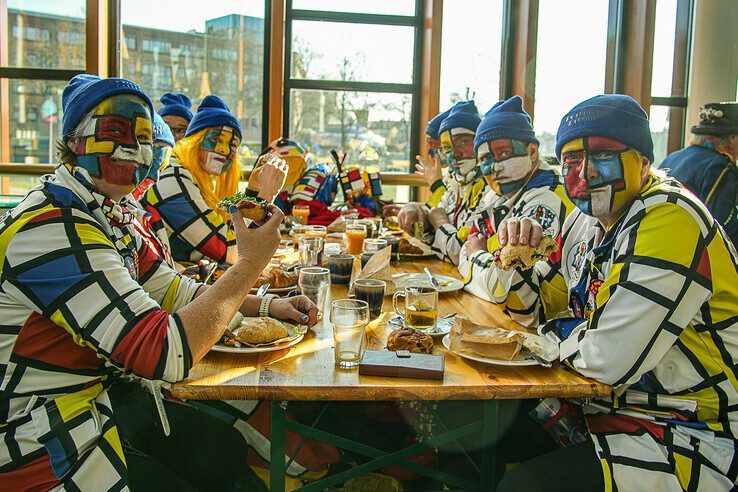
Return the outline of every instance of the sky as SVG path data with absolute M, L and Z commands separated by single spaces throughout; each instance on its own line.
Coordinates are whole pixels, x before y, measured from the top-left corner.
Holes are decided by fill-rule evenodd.
M 603 92 L 606 45 L 608 0 L 540 0 L 537 60 L 535 126 L 538 132 L 555 133 L 561 118 L 572 106 L 588 97 Z M 449 107 L 451 93 L 463 95 L 467 86 L 472 89 L 482 116 L 496 101 L 499 94 L 499 73 L 503 0 L 445 0 L 441 65 L 441 108 Z M 309 68 L 316 78 L 337 78 L 339 62 L 345 55 L 357 61 L 355 79 L 409 83 L 412 71 L 412 27 L 359 25 L 315 22 L 295 22 L 294 34 L 317 55 Z M 264 2 L 259 0 L 122 0 L 122 23 L 177 31 L 204 30 L 205 20 L 233 13 L 259 17 L 264 17 Z M 670 96 L 676 0 L 657 0 L 653 79 L 653 94 Z M 292 0 L 295 8 L 337 10 L 412 15 L 415 0 Z M 78 17 L 84 17 L 85 0 L 8 0 L 8 7 Z M 653 131 L 661 131 L 666 123 L 666 111 L 654 111 L 651 125 Z

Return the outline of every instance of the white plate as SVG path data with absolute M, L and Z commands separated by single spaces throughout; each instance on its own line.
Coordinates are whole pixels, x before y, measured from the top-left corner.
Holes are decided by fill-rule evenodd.
M 230 347 L 222 345 L 218 342 L 212 347 L 211 351 L 230 353 L 250 354 L 268 352 L 280 350 L 291 347 L 302 341 L 307 331 L 304 327 L 303 330 L 294 338 L 283 341 L 277 344 L 259 346 L 257 347 Z M 283 321 L 288 328 L 293 329 L 298 328 L 294 325 Z M 252 319 L 250 316 L 242 320 L 240 324 L 242 324 Z
M 451 327 L 455 324 L 453 316 L 449 318 L 439 318 L 434 327 L 427 330 L 419 330 L 428 335 L 435 337 L 441 337 L 447 334 L 451 331 Z M 390 328 L 397 330 L 404 327 L 401 321 L 399 314 L 394 314 L 387 322 Z
M 402 260 L 403 259 L 420 259 L 425 258 L 436 257 L 435 253 L 431 252 L 417 254 L 397 253 L 398 258 Z
M 444 347 L 453 353 L 470 360 L 487 364 L 505 366 L 533 366 L 538 365 L 537 361 L 528 355 L 524 355 L 522 351 L 512 361 L 497 359 L 493 359 L 471 354 L 459 353 L 451 349 L 450 334 L 447 334 L 442 340 Z M 534 334 L 522 333 L 526 339 L 526 346 L 530 346 L 539 356 L 549 361 L 554 360 L 558 358 L 558 346 L 544 338 Z M 554 350 L 556 354 L 554 357 L 550 357 Z M 536 344 L 530 344 L 533 340 Z
M 439 291 L 441 293 L 455 292 L 464 288 L 464 284 L 461 280 L 448 276 L 434 274 L 435 278 L 439 281 L 439 284 L 448 283 L 445 285 L 441 285 Z M 393 279 L 398 280 L 403 277 L 407 276 L 407 280 L 403 279 L 403 281 L 412 282 L 422 282 L 428 285 L 431 285 L 428 276 L 423 273 L 415 273 L 411 274 L 401 274 L 393 275 Z

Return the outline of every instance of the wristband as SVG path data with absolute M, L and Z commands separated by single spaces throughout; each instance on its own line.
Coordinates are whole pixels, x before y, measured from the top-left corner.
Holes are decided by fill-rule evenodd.
M 265 294 L 262 298 L 260 305 L 259 312 L 259 317 L 269 317 L 269 308 L 272 300 L 279 296 L 272 294 Z

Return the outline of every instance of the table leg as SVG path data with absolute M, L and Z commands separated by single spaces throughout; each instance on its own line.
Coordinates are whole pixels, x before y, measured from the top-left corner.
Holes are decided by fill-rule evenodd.
M 270 454 L 270 492 L 283 492 L 285 489 L 285 482 L 286 466 L 285 459 L 286 437 L 286 402 L 275 400 L 271 401 L 270 430 L 271 441 Z
M 498 478 L 497 473 L 497 452 L 498 430 L 499 402 L 496 400 L 486 400 L 483 404 L 482 446 L 481 453 L 481 465 L 480 490 L 493 490 L 496 486 Z

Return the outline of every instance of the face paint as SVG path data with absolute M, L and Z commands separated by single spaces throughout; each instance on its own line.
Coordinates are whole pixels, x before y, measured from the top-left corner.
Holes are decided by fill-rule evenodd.
M 151 179 L 155 182 L 157 182 L 159 178 L 159 172 L 168 166 L 172 150 L 172 148 L 168 146 L 153 146 L 153 158 L 147 177 Z
M 440 150 L 441 144 L 439 140 L 433 138 L 426 134 L 425 136 L 428 147 L 428 152 L 431 157 L 433 157 L 438 154 L 439 150 Z
M 478 151 L 480 158 L 480 170 L 489 186 L 499 195 L 506 195 L 517 191 L 522 188 L 535 169 L 528 151 L 528 142 L 511 139 L 496 139 L 488 142 L 484 142 L 479 146 Z
M 74 141 L 74 151 L 77 155 L 77 165 L 87 170 L 91 176 L 115 185 L 128 186 L 135 186 L 146 177 L 152 158 L 152 126 L 148 107 L 143 102 L 125 95 L 118 95 L 105 100 L 98 105 L 93 114 L 83 119 L 78 130 L 79 136 Z
M 463 184 L 471 182 L 479 176 L 479 170 L 477 164 L 476 154 L 474 152 L 474 139 L 475 133 L 470 130 L 462 128 L 453 128 L 440 134 L 440 143 L 439 156 L 442 163 L 448 166 L 457 182 Z
M 219 175 L 226 172 L 236 158 L 236 152 L 241 139 L 234 129 L 227 126 L 221 127 L 214 127 L 207 130 L 200 148 L 203 154 L 201 157 L 201 164 L 204 170 L 212 175 Z
M 584 137 L 568 143 L 562 148 L 562 170 L 566 192 L 574 204 L 586 214 L 599 218 L 607 217 L 627 204 L 640 191 L 642 162 L 638 153 L 620 142 L 602 137 Z

